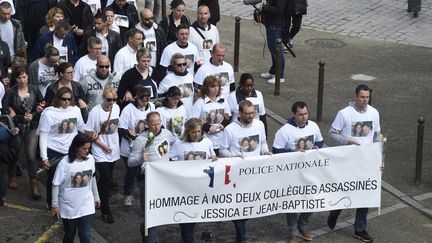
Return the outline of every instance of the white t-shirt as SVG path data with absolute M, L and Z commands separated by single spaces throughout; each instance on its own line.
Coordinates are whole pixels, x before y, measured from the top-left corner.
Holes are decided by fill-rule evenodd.
M 171 74 L 166 75 L 164 79 L 159 83 L 158 92 L 158 94 L 163 94 L 167 92 L 169 88 L 173 86 L 177 86 L 180 89 L 182 96 L 181 100 L 185 106 L 187 111 L 190 113 L 191 109 L 192 111 L 193 101 L 194 92 L 193 85 L 193 76 L 189 73 L 183 76 L 179 76 L 174 73 L 169 73 Z
M 149 28 L 148 30 L 144 28 L 142 28 L 141 23 L 139 23 L 136 25 L 140 27 L 139 29 L 143 31 L 144 35 L 144 47 L 149 49 L 151 52 L 151 59 L 150 64 L 152 67 L 156 67 L 157 52 L 156 54 L 157 48 L 156 37 L 154 28 Z
M 203 39 L 200 34 L 196 31 L 194 27 L 189 27 L 190 31 L 189 43 L 190 42 L 192 43 L 197 47 L 200 54 L 200 59 L 203 60 L 207 60 L 211 57 L 211 53 L 210 53 L 214 45 L 214 44 L 219 43 L 219 33 L 217 27 L 211 24 L 208 24 L 208 29 L 204 30 L 198 27 L 197 28 L 200 32 L 205 38 Z
M 189 42 L 186 48 L 182 48 L 178 46 L 177 42 L 174 42 L 167 46 L 166 46 L 162 54 L 161 58 L 160 65 L 167 67 L 170 65 L 171 57 L 176 53 L 180 53 L 184 55 L 186 60 L 187 65 L 187 69 L 190 74 L 194 75 L 194 63 L 198 61 L 200 61 L 199 54 L 197 47 L 193 44 Z
M 224 61 L 221 65 L 217 66 L 213 65 L 210 61 L 207 61 L 199 68 L 194 78 L 194 83 L 198 84 L 200 86 L 203 84 L 204 80 L 207 76 L 211 75 L 215 76 L 221 80 L 221 91 L 224 97 L 229 97 L 230 93 L 230 87 L 231 83 L 235 83 L 234 71 L 233 70 L 232 66 L 228 63 Z
M 81 78 L 89 74 L 91 70 L 92 71 L 95 71 L 96 69 L 96 65 L 97 61 L 96 59 L 94 60 L 90 59 L 88 55 L 84 55 L 86 56 L 81 57 L 76 63 L 74 67 L 74 73 L 73 80 L 77 82 L 78 82 L 82 79 Z
M 109 56 L 109 43 L 107 38 L 108 34 L 108 32 L 103 35 L 96 31 L 96 37 L 97 37 L 102 41 L 102 45 L 101 54 L 107 56 Z
M 220 142 L 220 147 L 228 150 L 232 153 L 239 156 L 243 155 L 244 157 L 253 156 L 259 156 L 261 151 L 261 145 L 267 143 L 266 138 L 264 124 L 260 120 L 254 119 L 251 125 L 245 126 L 236 121 L 231 123 L 225 128 L 222 136 Z
M 116 73 L 121 76 L 126 71 L 131 68 L 136 64 L 137 64 L 136 53 L 128 44 L 127 45 L 120 49 L 115 55 L 113 68 Z
M 61 39 L 53 35 L 53 46 L 58 49 L 60 56 L 60 62 L 67 62 L 68 60 L 68 47 L 65 45 L 64 47 L 63 44 L 64 39 Z
M 170 152 L 170 158 L 173 160 L 202 160 L 209 159 L 215 154 L 212 141 L 208 137 L 203 137 L 201 141 L 197 142 L 184 142 L 178 139 L 173 145 Z
M 208 123 L 213 126 L 217 126 L 222 123 L 224 118 L 224 114 L 232 115 L 229 108 L 228 103 L 221 95 L 216 101 L 211 101 L 207 96 L 205 99 L 201 98 L 196 101 L 193 107 L 191 117 L 200 118 L 204 123 Z M 215 149 L 219 149 L 220 138 L 222 135 L 222 131 L 214 133 L 206 133 L 206 135 L 213 143 Z
M 1 100 L 2 100 L 5 94 L 5 90 L 4 86 L 2 82 L 0 82 L 0 109 L 2 108 L 2 104 Z
M 302 150 L 306 150 L 314 148 L 314 143 L 323 141 L 323 138 L 321 134 L 320 130 L 318 126 L 314 121 L 308 120 L 307 124 L 303 127 L 294 126 L 293 124 L 288 123 L 283 126 L 276 132 L 273 144 L 273 147 L 277 149 L 288 149 L 293 151 Z
M 71 106 L 65 109 L 51 106 L 52 107 L 48 107 L 42 112 L 38 127 L 37 134 L 41 134 L 39 132 L 48 133 L 47 148 L 65 154 L 68 150 L 71 144 L 73 139 L 77 134 L 79 130 L 84 132 L 85 126 L 81 113 L 80 109 L 76 106 Z
M 92 180 L 96 179 L 92 176 L 95 174 L 95 161 L 91 154 L 87 155 L 88 159 L 83 161 L 75 161 L 69 164 L 69 156 L 65 156 L 58 164 L 55 173 L 54 178 L 52 182 L 54 186 L 59 186 L 59 206 L 61 218 L 72 219 L 83 217 L 95 213 L 95 201 L 92 189 Z
M 366 112 L 362 113 L 358 112 L 353 106 L 349 106 L 339 111 L 332 125 L 334 129 L 341 131 L 341 135 L 348 138 L 356 140 L 359 144 L 369 143 L 373 143 L 374 133 L 379 133 L 381 129 L 379 119 L 379 115 L 378 111 L 374 108 L 368 104 Z
M 11 21 L 9 20 L 4 23 L 1 20 L 0 23 L 0 34 L 1 40 L 7 43 L 8 45 L 11 57 L 11 59 L 15 56 L 14 37 L 13 26 Z
M 105 152 L 100 146 L 95 143 L 92 143 L 92 154 L 94 157 L 96 162 L 114 162 L 120 158 L 120 151 L 118 130 L 120 109 L 118 105 L 114 104 L 111 115 L 110 119 L 107 124 L 108 117 L 109 115 L 109 111 L 104 111 L 101 105 L 97 105 L 90 111 L 87 123 L 86 124 L 86 131 L 96 131 L 99 135 L 99 140 L 113 150 L 109 153 Z M 102 132 L 101 127 L 105 128 Z
M 55 72 L 54 67 L 50 67 L 42 63 L 41 64 L 41 60 L 39 60 L 38 77 L 38 86 L 40 93 L 41 91 L 42 96 L 45 96 L 46 90 L 49 84 L 54 81 L 54 82 L 58 80 L 58 77 L 56 73 Z
M 256 98 L 255 96 L 246 97 L 246 101 L 247 100 L 251 101 L 255 109 L 256 114 L 255 117 L 257 120 L 261 116 L 266 114 L 265 109 L 263 97 L 261 92 L 256 90 L 255 89 L 256 94 Z M 228 101 L 231 110 L 232 116 L 232 120 L 237 119 L 239 112 L 239 104 L 237 100 L 236 94 L 236 90 L 235 92 L 231 92 Z
M 184 125 L 188 118 L 186 109 L 184 105 L 179 106 L 175 109 L 168 108 L 163 106 L 156 109 L 156 110 L 161 116 L 162 123 L 163 127 L 173 133 L 174 136 L 178 138 L 179 137 L 183 134 L 184 129 Z
M 133 103 L 129 103 L 122 111 L 119 120 L 119 128 L 128 129 L 134 129 L 135 134 L 138 135 L 145 130 L 145 125 L 146 117 L 149 112 L 156 110 L 153 103 L 149 103 L 146 110 L 141 110 L 136 107 Z M 132 145 L 128 139 L 122 138 L 120 148 L 120 155 L 125 157 L 129 157 L 131 147 L 134 145 L 132 141 Z
M 101 9 L 101 1 L 99 0 L 82 0 L 89 5 L 90 5 L 93 15 L 96 15 L 97 11 L 97 10 Z

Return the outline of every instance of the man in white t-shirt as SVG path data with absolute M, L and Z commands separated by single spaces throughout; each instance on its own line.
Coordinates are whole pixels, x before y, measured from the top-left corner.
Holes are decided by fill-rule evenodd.
M 128 43 L 124 47 L 119 50 L 115 56 L 114 60 L 114 64 L 113 66 L 115 71 L 121 76 L 127 70 L 131 68 L 137 63 L 136 54 L 137 50 L 142 47 L 144 36 L 141 30 L 135 28 L 130 30 L 126 34 L 128 39 Z
M 224 129 L 220 144 L 219 152 L 221 157 L 243 157 L 265 155 L 272 155 L 268 148 L 266 138 L 264 125 L 259 119 L 254 119 L 255 115 L 255 109 L 252 103 L 247 100 L 239 102 L 239 114 L 238 119 L 231 123 Z M 246 227 L 245 229 L 246 219 L 240 220 L 233 220 L 236 231 L 236 242 L 246 242 Z
M 194 71 L 195 65 L 201 62 L 198 50 L 196 46 L 188 41 L 190 33 L 189 26 L 184 24 L 179 24 L 181 25 L 177 26 L 176 33 L 177 41 L 172 43 L 165 48 L 162 54 L 161 59 L 160 65 L 166 68 L 170 71 L 169 67 L 171 58 L 175 53 L 180 53 L 185 56 L 187 65 L 187 69 L 190 74 L 194 75 Z
M 0 1 L 0 39 L 8 44 L 11 57 L 12 58 L 14 57 L 18 49 L 22 49 L 22 50 L 26 51 L 26 44 L 24 38 L 23 30 L 21 22 L 17 20 L 11 18 L 11 15 L 15 13 L 14 9 L 10 2 L 13 1 Z
M 210 58 L 212 49 L 214 44 L 219 43 L 219 34 L 218 30 L 216 26 L 209 23 L 210 16 L 210 12 L 208 6 L 204 5 L 198 6 L 197 15 L 197 21 L 191 24 L 190 31 L 190 36 L 189 41 L 197 47 L 200 54 L 200 60 L 206 61 Z
M 370 88 L 365 85 L 358 85 L 355 91 L 355 102 L 350 102 L 347 107 L 339 111 L 329 131 L 329 138 L 338 145 L 345 145 L 354 144 L 359 145 L 368 143 L 372 143 L 379 140 L 380 134 L 380 120 L 378 111 L 368 104 L 370 97 Z M 366 232 L 368 208 L 358 208 L 356 211 L 356 215 L 354 223 L 354 232 L 353 237 L 364 242 L 372 242 L 374 239 Z M 335 227 L 338 216 L 342 210 L 335 210 L 330 212 L 327 222 L 328 226 L 332 229 Z
M 211 75 L 215 76 L 220 79 L 221 83 L 221 92 L 224 97 L 227 98 L 229 97 L 230 93 L 235 91 L 235 83 L 234 72 L 232 66 L 228 63 L 224 61 L 225 59 L 226 49 L 221 43 L 217 43 L 213 46 L 212 51 L 211 58 L 200 67 L 197 72 L 194 78 L 194 85 L 199 97 L 199 91 L 202 85 L 204 80 L 207 76 Z
M 96 69 L 96 64 L 97 58 L 101 55 L 102 45 L 102 40 L 97 37 L 91 36 L 87 41 L 87 46 L 88 54 L 80 58 L 77 62 L 74 67 L 74 73 L 73 80 L 77 82 L 78 82 L 82 79 L 81 78 L 89 74 L 90 72 L 91 71 Z
M 321 148 L 323 145 L 323 139 L 319 128 L 316 123 L 308 119 L 308 109 L 307 104 L 301 101 L 298 101 L 293 104 L 292 109 L 293 117 L 289 119 L 287 123 L 276 132 L 272 150 L 274 154 L 298 151 L 303 151 L 315 148 Z M 309 218 L 312 213 L 300 213 L 299 215 L 296 213 L 286 213 L 287 219 L 289 237 L 288 242 L 293 243 L 298 241 L 298 237 L 300 236 L 307 241 L 312 241 L 312 235 L 310 231 L 307 227 Z

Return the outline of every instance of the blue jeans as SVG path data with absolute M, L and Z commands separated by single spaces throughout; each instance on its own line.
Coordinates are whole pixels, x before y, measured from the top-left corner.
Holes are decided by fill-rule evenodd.
M 269 73 L 273 75 L 275 74 L 275 68 L 276 48 L 276 39 L 278 38 L 282 38 L 282 30 L 281 26 L 271 25 L 266 25 L 266 35 L 268 46 L 269 49 L 271 54 L 272 60 L 272 65 L 270 68 Z M 281 78 L 284 78 L 284 74 L 285 62 L 283 53 L 281 50 L 280 55 L 281 58 L 280 63 L 280 72 Z
M 133 167 L 129 167 L 127 163 L 128 161 L 128 157 L 123 157 L 122 155 L 122 158 L 124 162 L 126 167 L 125 169 L 124 184 L 123 189 L 123 193 L 125 196 L 129 196 L 132 195 L 135 182 L 136 175 L 138 170 L 139 166 Z
M 232 221 L 235 227 L 236 231 L 236 241 L 239 242 L 246 242 L 246 223 L 247 219 L 243 219 L 239 220 L 234 220 Z
M 357 208 L 356 211 L 355 221 L 354 224 L 354 228 L 356 232 L 360 232 L 366 230 L 367 224 L 367 220 L 368 208 Z M 334 211 L 330 211 L 330 215 L 334 217 L 338 217 L 342 210 L 332 210 Z
M 145 178 L 143 179 L 138 181 L 138 185 L 140 193 L 140 200 L 141 208 L 144 214 L 144 218 L 140 226 L 140 229 L 144 230 L 145 226 L 145 182 Z M 154 243 L 158 242 L 158 232 L 156 227 L 151 227 L 153 228 L 148 228 L 148 236 L 144 236 L 143 232 L 142 234 L 142 242 L 150 243 Z
M 63 243 L 73 243 L 76 232 L 77 227 L 80 240 L 81 243 L 89 243 L 91 238 L 91 229 L 92 219 L 93 215 L 88 215 L 79 218 L 73 219 L 66 219 L 62 218 L 63 225 L 64 231 Z
M 309 221 L 309 217 L 310 217 L 312 213 L 301 213 L 300 212 L 299 217 L 297 213 L 288 213 L 286 214 L 288 229 L 288 235 L 291 236 L 299 236 L 299 230 L 303 230 L 307 228 L 307 225 Z

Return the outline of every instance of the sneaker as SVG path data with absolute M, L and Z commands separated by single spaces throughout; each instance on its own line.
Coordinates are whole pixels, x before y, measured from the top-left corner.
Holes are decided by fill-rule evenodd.
M 275 83 L 275 77 L 272 78 L 266 81 L 268 82 L 266 83 L 273 84 Z M 286 79 L 282 78 L 280 79 L 280 83 L 282 83 L 286 81 L 284 80 Z
M 261 77 L 267 79 L 275 78 L 274 77 L 274 75 L 273 75 L 268 72 L 260 74 Z
M 301 234 L 303 239 L 306 241 L 312 241 L 313 237 L 311 232 L 309 231 L 311 230 L 305 229 L 301 230 L 299 230 L 300 234 Z
M 124 202 L 123 200 L 124 205 L 129 207 L 132 206 L 132 202 L 133 198 L 131 195 L 128 195 L 124 197 Z
M 329 228 L 333 230 L 335 228 L 338 216 L 339 215 L 337 215 L 330 213 L 327 219 L 327 223 L 329 227 Z
M 293 39 L 289 39 L 288 46 L 289 48 L 293 48 Z
M 364 230 L 360 232 L 354 232 L 353 237 L 360 240 L 364 242 L 372 242 L 375 240 L 365 231 L 367 230 Z
M 298 243 L 298 238 L 295 236 L 289 236 L 288 241 L 288 243 Z

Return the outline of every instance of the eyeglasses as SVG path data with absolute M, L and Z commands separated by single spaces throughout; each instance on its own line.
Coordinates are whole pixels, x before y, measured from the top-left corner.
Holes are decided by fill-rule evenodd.
M 109 65 L 98 65 L 99 68 L 105 68 L 107 69 L 111 66 Z
M 187 63 L 180 63 L 176 64 L 176 68 L 177 67 L 187 66 Z
M 153 17 L 149 17 L 151 18 L 143 18 L 144 21 L 153 21 L 156 19 Z
M 72 99 L 73 98 L 69 98 L 61 97 L 60 99 L 63 101 L 71 101 Z
M 106 101 L 109 102 L 116 102 L 117 100 L 117 98 L 106 98 Z

